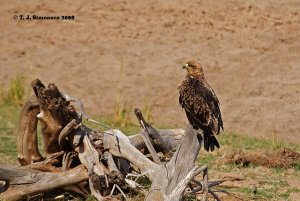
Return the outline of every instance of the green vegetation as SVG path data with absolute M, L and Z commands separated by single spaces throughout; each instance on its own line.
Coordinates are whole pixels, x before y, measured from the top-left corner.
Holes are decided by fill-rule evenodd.
M 281 149 L 283 147 L 287 147 L 294 150 L 299 151 L 300 151 L 300 149 L 299 145 L 293 144 L 288 144 L 278 140 L 263 139 L 259 139 L 253 138 L 246 136 L 230 133 L 218 136 L 218 138 L 220 142 L 220 144 L 225 144 L 236 150 L 257 150 L 272 151 Z
M 24 85 L 24 78 L 19 76 L 11 81 L 7 91 L 3 90 L 3 83 L 0 84 L 0 143 L 0 163 L 15 163 L 16 159 L 16 144 L 18 124 L 20 114 L 22 107 L 22 103 L 24 102 L 26 91 Z
M 222 146 L 218 151 L 211 153 L 201 150 L 197 161 L 198 165 L 208 164 L 209 170 L 210 178 L 218 179 L 213 176 L 221 173 L 224 175 L 235 175 L 243 178 L 247 178 L 246 182 L 241 182 L 241 186 L 226 186 L 218 187 L 218 189 L 222 189 L 239 197 L 248 200 L 287 200 L 291 193 L 300 192 L 300 173 L 299 168 L 300 164 L 296 164 L 293 168 L 288 169 L 282 168 L 270 168 L 257 166 L 252 164 L 247 167 L 240 167 L 233 164 L 223 164 L 218 162 L 218 159 L 229 153 L 236 151 L 264 151 L 268 152 L 280 150 L 284 148 L 288 148 L 298 152 L 300 149 L 299 145 L 289 144 L 279 141 L 275 141 L 263 139 L 257 139 L 230 133 L 224 133 L 218 137 L 219 141 Z M 298 185 L 290 185 L 290 183 L 298 183 Z
M 7 103 L 5 104 L 21 105 L 24 101 L 24 99 L 26 95 L 26 91 L 24 85 L 25 78 L 21 76 L 18 76 L 11 81 L 7 91 L 4 91 L 2 82 L 1 84 L 0 82 L 0 103 L 1 105 Z
M 247 136 L 239 135 L 231 133 L 221 133 L 223 134 L 218 136 L 218 140 L 221 145 L 223 145 L 220 150 L 212 153 L 210 153 L 203 151 L 201 155 L 200 155 L 198 159 L 201 163 L 210 164 L 214 164 L 216 158 L 221 157 L 221 156 L 226 148 L 227 153 L 235 151 L 239 151 L 241 150 L 248 151 L 246 150 L 252 151 L 250 150 L 257 151 L 275 151 L 280 150 L 284 148 L 288 148 L 293 150 L 296 151 L 300 151 L 300 149 L 299 145 L 293 144 L 288 144 L 281 141 L 276 141 L 274 144 L 272 141 L 265 139 L 260 139 L 252 138 Z M 300 163 L 299 165 L 297 164 L 294 168 L 299 170 Z

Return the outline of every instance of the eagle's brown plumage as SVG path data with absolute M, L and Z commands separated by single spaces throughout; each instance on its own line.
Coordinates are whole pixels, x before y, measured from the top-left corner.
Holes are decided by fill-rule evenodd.
M 203 70 L 201 65 L 195 61 L 189 61 L 183 66 L 187 71 L 187 75 L 181 86 L 179 88 L 179 102 L 184 109 L 187 117 L 190 123 L 194 129 L 200 129 L 203 131 L 204 139 L 204 147 L 208 152 L 209 150 L 213 151 L 215 146 L 219 148 L 219 143 L 213 134 L 219 134 L 221 127 L 223 130 L 223 123 L 219 106 L 219 101 L 216 95 L 213 90 L 206 81 L 204 75 Z

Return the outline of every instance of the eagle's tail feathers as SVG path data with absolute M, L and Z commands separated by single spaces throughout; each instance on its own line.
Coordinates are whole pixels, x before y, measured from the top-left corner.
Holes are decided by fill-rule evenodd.
M 214 151 L 215 147 L 219 148 L 220 146 L 217 140 L 213 135 L 205 134 L 204 135 L 204 146 L 205 150 L 209 152 L 210 151 Z

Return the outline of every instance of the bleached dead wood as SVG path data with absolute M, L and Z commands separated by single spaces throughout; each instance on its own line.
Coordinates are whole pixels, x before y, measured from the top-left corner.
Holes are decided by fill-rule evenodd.
M 143 128 L 144 132 L 141 132 L 140 134 L 144 139 L 143 135 L 144 136 L 146 137 L 149 144 L 151 143 L 150 140 L 149 136 L 151 136 L 152 141 L 153 139 L 153 144 L 155 144 L 158 148 L 162 150 L 163 153 L 167 153 L 171 152 L 171 148 L 170 147 L 161 136 L 155 128 L 154 128 L 147 122 L 145 120 L 140 109 L 136 108 L 135 107 L 134 112 L 141 127 Z M 149 150 L 149 147 L 150 145 L 147 146 Z M 145 139 L 144 140 L 145 142 Z
M 197 134 L 195 130 L 190 127 L 186 130 L 184 137 L 177 150 L 170 161 L 168 163 L 160 165 L 151 161 L 147 158 L 133 146 L 130 143 L 124 134 L 117 130 L 112 131 L 108 134 L 105 133 L 103 138 L 104 148 L 110 151 L 113 155 L 125 158 L 138 167 L 141 172 L 146 174 L 152 182 L 150 190 L 145 200 L 170 200 L 174 201 L 182 199 L 183 192 L 189 182 L 198 171 L 198 167 L 195 167 L 194 162 L 198 154 L 200 147 L 201 138 L 197 138 Z
M 26 104 L 22 113 L 18 144 L 18 151 L 21 164 L 26 166 L 22 168 L 14 167 L 16 178 L 20 177 L 18 171 L 25 170 L 20 178 L 33 177 L 40 175 L 38 180 L 32 180 L 28 183 L 19 184 L 18 189 L 12 182 L 12 178 L 0 177 L 0 180 L 7 181 L 8 189 L 0 196 L 8 200 L 20 198 L 26 195 L 33 195 L 37 193 L 50 191 L 54 189 L 63 187 L 80 191 L 80 182 L 84 180 L 89 182 L 89 189 L 96 199 L 103 200 L 115 191 L 111 190 L 116 188 L 126 196 L 122 190 L 129 186 L 138 186 L 136 182 L 124 178 L 133 168 L 141 175 L 148 177 L 151 181 L 151 187 L 144 200 L 161 200 L 174 201 L 182 199 L 186 188 L 197 174 L 204 172 L 204 179 L 199 185 L 204 195 L 203 200 L 207 199 L 208 186 L 207 175 L 207 168 L 194 166 L 199 151 L 202 139 L 190 125 L 186 130 L 178 129 L 157 130 L 145 121 L 140 110 L 135 108 L 135 113 L 142 128 L 141 133 L 134 136 L 128 137 L 119 130 L 113 129 L 104 132 L 91 130 L 82 123 L 81 115 L 77 114 L 70 101 L 75 101 L 80 107 L 81 113 L 87 118 L 80 100 L 61 93 L 55 85 L 51 84 L 46 88 L 40 80 L 34 80 L 31 85 L 37 97 Z M 38 163 L 34 161 L 42 159 L 37 148 L 36 133 L 37 120 L 41 122 L 44 148 L 46 159 Z M 81 178 L 70 182 L 65 181 L 60 177 L 72 178 L 79 168 L 81 172 Z M 148 158 L 139 150 L 148 149 L 154 161 Z M 7 168 L 3 167 L 0 171 L 0 175 L 6 174 Z M 158 156 L 158 152 L 162 153 L 164 157 L 161 161 Z M 43 184 L 49 182 L 48 187 Z M 38 189 L 33 191 L 33 186 Z M 55 185 L 52 181 L 58 181 Z
M 147 125 L 142 115 L 140 110 L 138 109 L 134 109 L 136 115 L 139 122 L 141 126 L 144 130 L 145 131 L 140 133 L 140 134 L 145 144 L 151 155 L 153 159 L 156 164 L 161 164 L 161 162 L 158 156 L 158 155 L 155 150 L 152 143 L 151 143 L 149 135 L 150 133 L 146 127 Z
M 171 151 L 175 151 L 177 147 L 182 139 L 184 135 L 184 129 L 157 129 L 158 135 L 162 137 L 160 138 L 170 147 Z M 140 134 L 141 133 L 145 131 L 141 131 L 139 134 L 128 136 L 128 138 L 133 146 L 140 150 L 146 148 L 146 146 Z M 151 142 L 157 150 L 158 148 L 159 150 L 158 144 L 157 146 L 153 140 Z
M 10 187 L 4 192 L 0 196 L 0 200 L 8 200 L 6 201 L 20 200 L 32 195 L 39 193 L 46 192 L 54 189 L 71 185 L 76 184 L 88 179 L 88 174 L 86 170 L 85 172 L 85 167 L 81 165 L 66 171 L 60 172 L 43 172 L 36 170 L 31 169 L 27 167 L 22 167 L 8 166 L 0 165 L 0 179 L 8 182 Z

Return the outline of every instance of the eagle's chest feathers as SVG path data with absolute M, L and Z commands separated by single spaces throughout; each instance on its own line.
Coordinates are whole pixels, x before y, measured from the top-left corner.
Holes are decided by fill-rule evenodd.
M 180 88 L 180 103 L 184 109 L 194 114 L 198 114 L 204 117 L 209 117 L 210 115 L 209 109 L 205 99 L 205 90 L 202 90 L 205 85 L 205 81 L 200 78 L 191 77 L 187 77 L 183 82 Z M 207 123 L 208 119 L 207 118 L 203 118 L 203 122 Z

